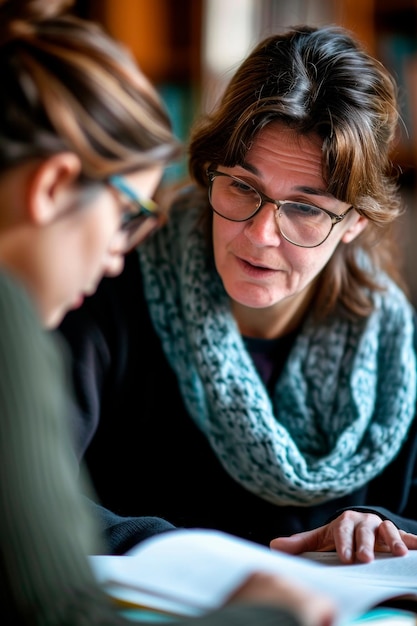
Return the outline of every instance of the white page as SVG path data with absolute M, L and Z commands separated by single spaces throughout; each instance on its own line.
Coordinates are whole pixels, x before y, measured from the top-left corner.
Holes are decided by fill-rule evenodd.
M 308 559 L 337 569 L 338 572 L 345 577 L 362 578 L 366 579 L 367 584 L 386 585 L 393 589 L 397 586 L 403 587 L 412 585 L 417 593 L 417 550 L 413 550 L 403 557 L 394 557 L 388 553 L 376 553 L 373 561 L 369 563 L 355 563 L 348 565 L 342 564 L 336 552 L 308 552 L 301 555 Z
M 367 584 L 367 580 L 361 580 L 359 584 L 344 574 L 345 568 L 329 568 L 319 563 L 273 551 L 268 548 L 215 531 L 194 529 L 169 532 L 152 538 L 140 544 L 126 556 L 118 557 L 95 556 L 90 557 L 94 570 L 99 581 L 116 580 L 123 584 L 135 586 L 143 593 L 150 591 L 149 603 L 154 607 L 155 594 L 164 594 L 166 598 L 177 599 L 177 605 L 184 604 L 184 614 L 203 612 L 222 606 L 230 595 L 250 573 L 259 570 L 280 574 L 312 588 L 329 594 L 336 599 L 339 609 L 339 617 L 334 626 L 342 626 L 384 599 L 393 589 L 389 587 L 378 587 Z M 395 593 L 417 591 L 415 578 L 412 587 L 410 579 L 402 587 L 395 587 Z

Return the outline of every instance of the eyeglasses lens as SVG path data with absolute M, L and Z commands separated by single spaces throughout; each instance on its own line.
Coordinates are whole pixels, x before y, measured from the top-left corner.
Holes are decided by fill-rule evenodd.
M 141 243 L 156 230 L 162 226 L 165 221 L 161 216 L 155 215 L 151 215 L 147 213 L 143 213 L 134 217 L 122 225 L 122 229 L 126 237 L 126 247 L 130 250 L 132 249 Z
M 286 201 L 280 202 L 276 201 L 276 219 L 282 236 L 293 244 L 304 247 L 314 247 L 321 244 L 328 236 L 332 228 L 332 219 L 326 212 L 314 206 L 302 203 Z M 211 178 L 209 190 L 209 200 L 214 211 L 221 216 L 229 220 L 240 222 L 248 220 L 256 213 L 265 201 L 258 191 L 243 181 L 228 175 L 218 175 Z

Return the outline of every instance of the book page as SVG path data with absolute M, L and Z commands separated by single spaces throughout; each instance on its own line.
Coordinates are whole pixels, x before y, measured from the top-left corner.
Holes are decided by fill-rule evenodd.
M 364 576 L 359 581 L 352 576 L 344 575 L 349 566 L 330 568 L 321 563 L 304 558 L 288 555 L 217 531 L 192 529 L 194 530 L 177 530 L 152 537 L 131 550 L 127 557 L 95 556 L 90 557 L 96 577 L 110 589 L 113 596 L 136 602 L 140 596 L 140 605 L 166 610 L 171 602 L 175 615 L 197 615 L 221 607 L 250 574 L 256 571 L 265 571 L 281 575 L 321 592 L 330 594 L 336 601 L 340 613 L 334 626 L 342 626 L 391 595 L 417 592 L 417 578 L 414 573 L 411 579 L 404 579 L 404 584 L 393 587 L 387 585 L 381 586 L 369 584 Z
M 305 553 L 301 556 L 309 560 L 335 568 L 340 569 L 344 577 L 352 577 L 356 579 L 365 579 L 367 584 L 386 585 L 393 589 L 398 586 L 401 587 L 414 583 L 417 594 L 417 549 L 402 557 L 395 557 L 388 553 L 376 553 L 374 561 L 367 563 L 355 563 L 348 565 L 342 564 L 336 552 L 309 552 Z

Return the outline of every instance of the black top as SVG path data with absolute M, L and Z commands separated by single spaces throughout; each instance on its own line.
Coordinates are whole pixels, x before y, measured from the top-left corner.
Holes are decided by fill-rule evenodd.
M 124 271 L 118 278 L 104 279 L 95 295 L 86 300 L 82 308 L 69 314 L 60 328 L 70 343 L 74 358 L 74 377 L 80 408 L 75 414 L 73 427 L 78 457 L 85 456 L 95 487 L 104 506 L 117 514 L 134 516 L 149 515 L 162 517 L 177 526 L 215 528 L 267 545 L 272 538 L 314 528 L 321 525 L 342 508 L 370 507 L 391 519 L 405 530 L 417 533 L 417 436 L 417 419 L 413 422 L 409 435 L 396 459 L 376 478 L 356 492 L 324 504 L 309 506 L 276 506 L 251 493 L 232 479 L 222 467 L 207 440 L 185 409 L 175 376 L 166 359 L 151 322 L 143 292 L 138 256 L 134 252 L 127 257 Z M 266 366 L 267 386 L 279 375 L 292 344 L 292 337 L 271 342 L 245 340 L 257 367 Z M 127 545 L 141 539 L 138 534 L 129 536 Z M 113 550 L 121 548 L 110 534 Z

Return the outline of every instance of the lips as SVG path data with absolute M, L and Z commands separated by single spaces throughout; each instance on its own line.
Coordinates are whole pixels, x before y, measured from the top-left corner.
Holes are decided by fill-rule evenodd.
M 278 270 L 272 268 L 263 264 L 258 261 L 244 259 L 240 257 L 236 257 L 237 264 L 241 271 L 247 278 L 255 280 L 266 280 L 272 278 L 276 276 Z
M 236 257 L 239 261 L 246 265 L 258 270 L 265 271 L 269 271 L 273 272 L 277 271 L 276 269 L 265 264 L 259 261 L 246 259 L 241 257 Z

